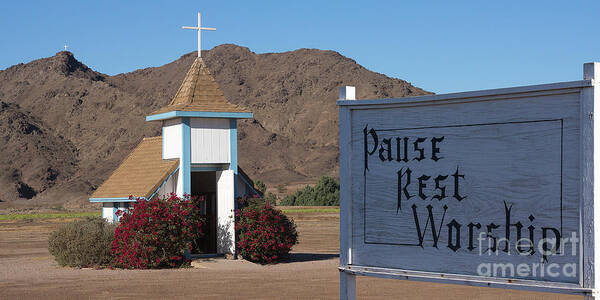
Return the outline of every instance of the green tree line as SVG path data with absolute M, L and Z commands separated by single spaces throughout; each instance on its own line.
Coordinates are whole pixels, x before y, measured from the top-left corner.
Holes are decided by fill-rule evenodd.
M 326 176 L 322 176 L 319 180 L 316 185 L 312 186 L 308 185 L 292 194 L 285 197 L 280 201 L 279 205 L 286 206 L 339 206 L 340 198 L 340 187 L 339 183 L 336 179 Z

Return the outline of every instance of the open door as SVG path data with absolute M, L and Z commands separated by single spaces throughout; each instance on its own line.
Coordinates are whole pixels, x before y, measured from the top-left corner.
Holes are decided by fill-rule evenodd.
M 203 229 L 204 236 L 194 243 L 196 247 L 191 252 L 195 254 L 211 254 L 217 252 L 217 219 L 216 172 L 191 172 L 191 195 L 205 200 L 203 201 L 198 201 L 202 214 L 204 215 L 205 221 Z

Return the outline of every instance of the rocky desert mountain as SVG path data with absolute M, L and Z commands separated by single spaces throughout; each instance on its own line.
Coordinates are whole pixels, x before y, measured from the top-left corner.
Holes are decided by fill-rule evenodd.
M 160 135 L 160 123 L 145 121 L 145 116 L 152 111 L 167 104 L 174 95 L 197 53 L 189 53 L 166 65 L 110 76 L 92 70 L 78 60 L 69 52 L 59 52 L 54 56 L 16 65 L 0 71 L 0 184 L 0 207 L 54 207 L 78 208 L 89 206 L 87 198 L 110 174 L 143 137 Z M 254 179 L 261 179 L 271 187 L 311 182 L 323 175 L 338 176 L 338 110 L 335 104 L 338 86 L 356 85 L 358 98 L 381 98 L 423 95 L 429 93 L 405 81 L 369 71 L 352 60 L 333 51 L 305 49 L 282 53 L 255 54 L 247 48 L 228 44 L 203 52 L 203 58 L 229 101 L 254 111 L 255 120 L 239 121 L 239 165 Z

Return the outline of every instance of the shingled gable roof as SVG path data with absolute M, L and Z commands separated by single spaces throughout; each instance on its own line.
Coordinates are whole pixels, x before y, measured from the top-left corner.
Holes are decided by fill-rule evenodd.
M 93 194 L 90 198 L 119 198 L 131 196 L 149 198 L 160 186 L 177 168 L 179 164 L 179 159 L 163 160 L 162 155 L 162 136 L 156 137 L 144 138 L 138 145 L 110 176 Z
M 203 61 L 201 57 L 195 59 L 175 96 L 168 105 L 150 114 L 153 115 L 175 111 L 215 112 L 240 113 L 250 113 L 250 111 L 227 101 L 218 85 Z

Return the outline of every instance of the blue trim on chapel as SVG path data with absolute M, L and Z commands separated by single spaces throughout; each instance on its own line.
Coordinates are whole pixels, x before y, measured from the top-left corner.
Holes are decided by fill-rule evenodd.
M 251 185 L 250 184 L 244 177 L 244 176 L 237 175 L 242 179 L 242 180 L 246 186 L 250 188 L 253 192 L 255 194 L 260 196 L 261 194 Z
M 163 120 L 182 117 L 186 117 L 213 118 L 228 118 L 232 119 L 243 118 L 253 118 L 253 113 L 233 112 L 210 112 L 188 111 L 173 111 L 154 115 L 150 115 L 146 117 L 146 121 L 150 121 Z
M 200 172 L 217 171 L 221 171 L 224 169 L 221 167 L 193 167 L 192 165 L 191 170 L 193 172 Z
M 183 117 L 181 122 L 182 126 L 182 156 L 180 161 L 180 165 L 182 177 L 182 191 L 184 195 L 186 194 L 191 195 L 191 136 L 190 119 L 187 117 Z
M 89 201 L 92 202 L 96 203 L 113 202 L 135 202 L 136 200 L 136 198 L 129 199 L 129 197 L 115 197 L 113 198 L 89 198 Z M 140 197 L 140 198 L 145 199 L 144 197 Z
M 114 202 L 113 205 L 113 212 L 112 214 L 113 218 L 113 222 L 118 222 L 118 217 L 117 219 L 116 213 L 119 207 L 119 206 L 118 202 Z
M 229 169 L 234 171 L 234 175 L 235 173 L 237 175 L 238 171 L 237 158 L 237 120 L 235 119 L 231 119 L 229 120 L 230 130 L 230 167 Z

